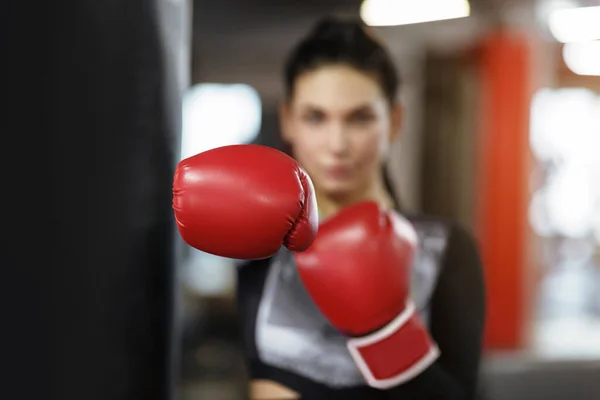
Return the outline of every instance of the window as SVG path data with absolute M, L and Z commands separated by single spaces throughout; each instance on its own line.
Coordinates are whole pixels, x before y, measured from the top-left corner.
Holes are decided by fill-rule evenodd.
M 181 158 L 186 158 L 207 150 L 226 145 L 250 143 L 256 139 L 260 130 L 262 110 L 261 102 L 257 91 L 250 86 L 243 84 L 222 84 L 208 83 L 194 86 L 185 94 L 183 101 L 183 124 Z M 184 268 L 185 282 L 189 289 L 203 296 L 219 296 L 228 294 L 234 289 L 235 273 L 233 261 L 192 249 Z
M 186 158 L 195 154 L 214 148 L 227 145 L 249 143 L 253 141 L 258 135 L 261 125 L 262 108 L 260 98 L 256 90 L 245 84 L 222 84 L 208 83 L 194 86 L 185 94 L 183 101 L 182 158 Z

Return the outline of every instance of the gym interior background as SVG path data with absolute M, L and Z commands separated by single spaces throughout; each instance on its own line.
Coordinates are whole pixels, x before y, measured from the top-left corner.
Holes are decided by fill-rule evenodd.
M 171 212 L 171 186 L 175 164 L 183 157 L 223 144 L 256 142 L 279 147 L 277 109 L 282 89 L 280 76 L 284 54 L 318 17 L 327 14 L 360 15 L 361 0 L 63 0 L 34 5 L 23 1 L 3 2 L 0 18 L 4 107 L 2 126 L 3 238 L 0 247 L 2 321 L 0 399 L 166 400 L 170 398 L 224 400 L 246 399 L 246 373 L 238 344 L 234 295 L 235 273 L 229 261 L 193 251 L 178 241 Z M 488 289 L 488 313 L 482 381 L 485 397 L 491 400 L 600 400 L 600 67 L 600 0 L 470 0 L 468 9 L 463 0 L 370 0 L 368 21 L 385 38 L 404 76 L 402 100 L 408 111 L 401 144 L 394 149 L 389 168 L 406 209 L 456 219 L 473 229 L 481 246 Z
M 459 220 L 477 232 L 484 258 L 489 299 L 483 384 L 485 397 L 498 400 L 600 399 L 600 319 L 600 156 L 600 31 L 597 27 L 585 29 L 586 14 L 600 15 L 600 7 L 577 14 L 559 13 L 564 8 L 599 6 L 600 1 L 504 0 L 470 0 L 470 16 L 456 19 L 465 1 L 371 1 L 370 7 L 389 7 L 379 21 L 376 10 L 365 17 L 387 41 L 403 75 L 402 100 L 407 109 L 403 137 L 389 164 L 404 206 L 410 210 Z M 288 50 L 318 17 L 329 13 L 358 16 L 367 1 L 349 0 L 314 1 L 224 0 L 217 2 L 197 0 L 193 2 L 191 38 L 191 81 L 183 103 L 183 157 L 225 143 L 260 143 L 281 147 L 278 131 L 277 108 L 282 95 L 281 69 Z M 243 360 L 236 344 L 235 273 L 228 261 L 192 251 L 182 269 L 185 303 L 185 322 L 182 366 L 184 399 L 244 399 L 245 378 Z M 402 20 L 389 17 L 392 7 L 398 7 Z M 427 9 L 444 8 L 428 17 Z

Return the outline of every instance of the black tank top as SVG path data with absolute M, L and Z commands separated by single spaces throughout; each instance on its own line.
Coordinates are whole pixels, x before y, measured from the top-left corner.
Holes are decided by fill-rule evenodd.
M 462 399 L 473 399 L 476 390 L 484 317 L 484 294 L 481 264 L 474 240 L 461 227 L 442 221 L 423 217 L 410 219 L 419 237 L 419 245 L 412 270 L 412 296 L 419 311 L 441 351 L 441 356 L 433 365 L 416 378 L 398 387 L 384 391 L 368 387 L 346 348 L 346 338 L 335 329 L 319 311 L 302 284 L 290 252 L 284 248 L 270 259 L 245 263 L 238 267 L 238 305 L 241 319 L 242 335 L 251 379 L 269 379 L 280 383 L 301 394 L 306 399 Z

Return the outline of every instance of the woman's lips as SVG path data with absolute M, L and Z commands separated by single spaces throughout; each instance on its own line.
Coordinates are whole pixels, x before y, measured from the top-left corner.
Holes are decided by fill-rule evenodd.
M 325 169 L 325 171 L 328 177 L 335 179 L 342 179 L 347 178 L 350 174 L 352 169 L 348 166 L 333 166 Z

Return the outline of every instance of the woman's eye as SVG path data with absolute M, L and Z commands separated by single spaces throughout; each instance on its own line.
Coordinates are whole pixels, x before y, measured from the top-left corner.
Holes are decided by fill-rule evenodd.
M 320 114 L 307 114 L 309 115 L 305 115 L 304 120 L 309 123 L 314 124 L 320 123 L 324 121 L 324 116 Z
M 374 116 L 371 114 L 357 114 L 353 116 L 352 115 L 351 122 L 354 123 L 363 124 L 372 122 L 374 120 Z

